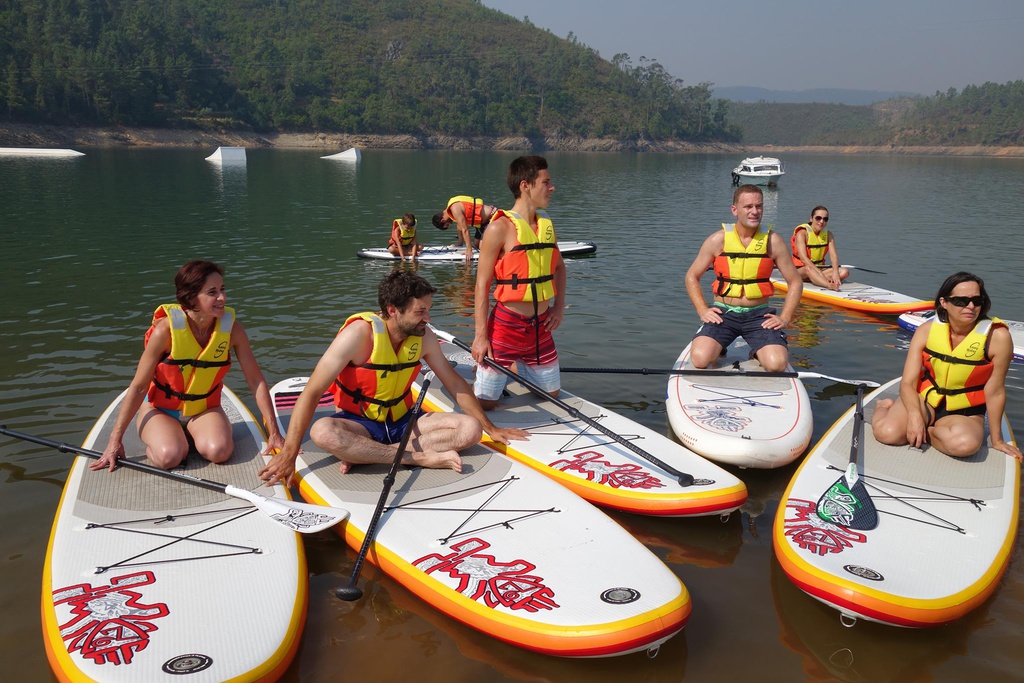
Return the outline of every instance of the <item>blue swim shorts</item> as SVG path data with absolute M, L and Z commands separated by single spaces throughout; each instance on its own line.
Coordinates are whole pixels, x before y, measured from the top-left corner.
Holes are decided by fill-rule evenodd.
M 359 415 L 344 411 L 340 411 L 329 417 L 340 419 L 345 419 L 361 425 L 369 432 L 371 438 L 377 442 L 387 444 L 398 443 L 411 416 L 411 412 L 408 412 L 396 421 L 379 422 Z

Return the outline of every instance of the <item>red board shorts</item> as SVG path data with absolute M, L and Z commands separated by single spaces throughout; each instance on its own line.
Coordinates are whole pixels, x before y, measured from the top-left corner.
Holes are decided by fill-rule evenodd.
M 537 318 L 522 316 L 498 302 L 488 319 L 487 329 L 495 362 L 507 369 L 516 363 L 516 371 L 526 379 L 540 386 L 546 391 L 553 392 L 560 388 L 560 373 L 557 351 L 551 333 L 542 325 L 548 315 L 547 311 Z M 485 365 L 478 365 L 473 391 L 478 398 L 494 401 L 498 400 L 508 380 L 506 375 Z

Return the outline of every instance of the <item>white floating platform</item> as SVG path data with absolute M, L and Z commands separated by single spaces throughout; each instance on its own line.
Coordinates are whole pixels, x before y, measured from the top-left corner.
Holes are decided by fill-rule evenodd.
M 209 161 L 223 163 L 246 163 L 246 148 L 242 147 L 220 147 L 212 154 L 205 159 Z
M 357 148 L 353 147 L 341 152 L 331 155 L 320 157 L 324 159 L 350 161 L 359 161 L 361 158 L 361 151 Z
M 26 148 L 0 148 L 0 155 L 19 156 L 59 157 L 73 157 L 84 156 L 84 153 L 69 149 Z

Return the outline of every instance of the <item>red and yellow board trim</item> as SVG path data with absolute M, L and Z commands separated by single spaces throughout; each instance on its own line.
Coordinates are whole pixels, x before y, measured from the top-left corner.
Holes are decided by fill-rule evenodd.
M 51 668 L 57 680 L 63 683 L 95 683 L 95 679 L 84 673 L 75 658 L 70 655 L 64 642 L 52 601 L 54 587 L 52 581 L 52 552 L 57 529 L 68 491 L 66 487 L 61 494 L 48 542 L 42 575 L 41 616 L 45 652 Z M 299 534 L 294 533 L 297 559 L 295 598 L 286 637 L 279 646 L 264 662 L 238 677 L 226 679 L 225 683 L 271 683 L 280 679 L 290 666 L 299 648 L 308 608 L 308 572 L 303 542 Z M 68 480 L 74 475 L 75 468 L 86 467 L 90 460 L 82 455 L 75 458 L 69 471 Z M 88 448 L 95 440 L 95 434 L 100 425 L 98 420 L 83 443 Z M 245 405 L 239 400 L 238 409 L 247 411 L 253 424 L 259 424 Z M 260 432 L 267 440 L 260 426 Z
M 803 288 L 802 298 L 820 302 L 852 310 L 870 313 L 888 315 L 897 315 L 903 313 L 927 310 L 934 308 L 934 301 L 916 300 L 900 303 L 869 302 L 846 298 Z M 786 282 L 772 281 L 777 292 L 785 293 L 789 290 Z
M 546 625 L 491 608 L 453 590 L 387 548 L 376 540 L 366 558 L 437 610 L 475 629 L 515 646 L 550 655 L 565 657 L 605 657 L 645 649 L 656 645 L 681 630 L 688 620 L 692 607 L 688 591 L 680 580 L 680 593 L 676 598 L 654 610 L 622 620 L 587 626 Z M 352 549 L 360 550 L 366 531 L 357 528 L 349 519 L 334 527 Z M 302 497 L 313 504 L 332 505 L 320 495 L 296 472 Z
M 897 595 L 868 587 L 820 569 L 807 562 L 785 533 L 786 509 L 794 485 L 804 467 L 810 462 L 815 451 L 830 440 L 831 433 L 845 425 L 847 413 L 830 428 L 800 466 L 782 496 L 773 526 L 773 538 L 776 556 L 787 577 L 804 592 L 836 608 L 843 614 L 903 627 L 917 628 L 939 626 L 960 618 L 984 603 L 996 589 L 1009 564 L 1016 538 L 1018 514 L 1014 514 L 995 561 L 983 575 L 971 585 L 956 593 L 936 599 L 920 599 Z M 1014 489 L 1011 500 L 1016 505 L 1020 495 L 1020 464 L 1016 463 L 1013 479 Z
M 661 495 L 651 492 L 616 488 L 581 478 L 549 466 L 519 451 L 513 446 L 493 441 L 485 433 L 482 444 L 507 456 L 556 481 L 589 502 L 599 506 L 627 512 L 652 516 L 699 516 L 730 512 L 743 505 L 748 496 L 747 488 L 742 481 L 729 488 L 704 491 L 696 489 L 683 497 L 677 492 Z M 424 400 L 425 409 L 435 412 L 448 412 L 428 398 Z

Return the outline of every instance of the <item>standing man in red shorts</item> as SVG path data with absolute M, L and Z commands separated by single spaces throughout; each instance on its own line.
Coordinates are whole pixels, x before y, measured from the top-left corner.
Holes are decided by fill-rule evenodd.
M 540 156 L 522 156 L 511 162 L 508 173 L 508 185 L 515 199 L 512 210 L 496 211 L 481 241 L 475 290 L 475 335 L 471 351 L 478 364 L 474 392 L 486 410 L 496 406 L 507 381 L 507 376 L 485 365 L 484 358 L 489 357 L 502 366 L 509 367 L 514 363 L 519 374 L 555 395 L 561 387 L 558 358 L 551 333 L 561 324 L 564 315 L 566 274 L 552 223 L 545 211 L 554 189 L 545 159 Z M 494 292 L 495 306 L 491 311 L 489 300 L 492 283 L 497 285 Z

